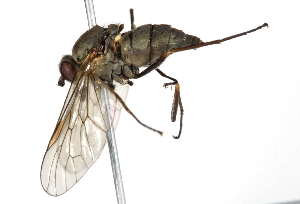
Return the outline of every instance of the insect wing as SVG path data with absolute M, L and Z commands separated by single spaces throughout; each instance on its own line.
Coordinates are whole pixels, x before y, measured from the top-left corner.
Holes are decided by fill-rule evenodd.
M 118 101 L 115 96 L 107 90 L 110 109 L 109 114 L 106 110 L 102 94 L 105 88 L 98 82 L 99 78 L 91 74 L 84 74 L 88 68 L 88 66 L 85 68 L 81 67 L 77 73 L 75 78 L 72 83 L 56 127 L 48 146 L 44 157 L 41 169 L 41 182 L 44 189 L 47 193 L 54 196 L 58 196 L 69 190 L 72 186 L 76 184 L 89 168 L 97 159 L 100 155 L 106 142 L 107 131 L 112 123 L 116 128 L 122 106 Z M 121 85 L 116 83 L 116 91 L 124 101 L 127 97 L 128 85 Z M 112 119 L 110 124 L 107 119 L 108 114 Z

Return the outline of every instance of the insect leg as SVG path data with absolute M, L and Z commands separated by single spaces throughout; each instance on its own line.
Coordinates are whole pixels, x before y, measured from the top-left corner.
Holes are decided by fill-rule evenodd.
M 130 10 L 130 14 L 131 26 L 131 30 L 135 29 L 136 27 L 134 23 L 134 15 L 132 7 Z
M 172 53 L 182 51 L 193 49 L 194 49 L 210 45 L 219 44 L 225 41 L 233 39 L 256 31 L 263 28 L 264 27 L 268 27 L 268 25 L 269 24 L 265 23 L 264 24 L 254 29 L 244 32 L 234 35 L 221 39 L 208 42 L 204 42 L 197 45 L 193 45 L 185 47 L 175 49 L 171 50 Z
M 265 23 L 264 24 L 254 29 L 234 35 L 221 39 L 208 42 L 203 42 L 199 44 L 184 47 L 173 49 L 164 53 L 164 54 L 159 57 L 156 61 L 143 71 L 141 73 L 137 74 L 132 78 L 136 79 L 144 76 L 149 73 L 154 69 L 158 70 L 157 68 L 164 62 L 167 57 L 173 53 L 192 49 L 196 49 L 202 47 L 210 45 L 219 44 L 228 40 L 242 36 L 256 31 L 264 27 L 267 27 L 268 25 L 269 24 Z M 163 76 L 172 80 L 173 80 L 173 83 L 168 84 L 171 85 L 171 84 L 175 85 L 175 88 L 174 99 L 172 111 L 173 112 L 173 110 L 177 112 L 177 108 L 179 104 L 179 106 L 181 111 L 181 118 L 180 125 L 182 127 L 182 122 L 183 108 L 180 96 L 180 89 L 179 84 L 176 79 L 171 78 L 164 74 L 159 70 L 158 72 Z M 175 117 L 175 121 L 176 119 L 176 113 L 173 113 L 172 116 L 172 122 Z M 180 130 L 178 137 L 178 139 L 181 133 L 181 128 L 180 126 Z
M 158 69 L 155 70 L 160 74 L 160 75 L 173 81 L 174 82 L 169 83 L 165 83 L 164 86 L 165 87 L 169 86 L 170 85 L 175 85 L 175 89 L 173 102 L 172 106 L 171 117 L 171 121 L 174 122 L 176 121 L 177 112 L 178 108 L 179 105 L 180 109 L 180 127 L 179 131 L 178 136 L 173 136 L 174 139 L 179 139 L 182 131 L 182 126 L 183 116 L 184 112 L 182 103 L 180 93 L 180 86 L 177 80 L 173 78 L 168 76 L 160 70 Z
M 173 81 L 174 82 L 169 83 L 165 83 L 164 86 L 165 88 L 169 86 L 170 85 L 176 85 L 178 82 L 176 79 L 169 76 L 164 73 L 159 69 L 157 68 L 156 70 L 160 75 Z
M 152 64 L 150 66 L 140 73 L 135 75 L 136 76 L 132 77 L 136 79 L 142 77 L 147 74 L 151 72 L 153 70 L 159 67 L 169 55 L 173 53 L 172 51 L 173 50 L 169 51 L 166 52 L 162 55 Z
M 151 65 L 146 69 L 140 73 L 135 76 L 136 79 L 141 77 L 149 73 L 153 70 L 159 67 L 170 54 L 177 52 L 193 49 L 195 49 L 206 46 L 210 45 L 219 44 L 225 41 L 230 40 L 234 38 L 249 34 L 249 33 L 254 32 L 264 27 L 268 26 L 267 22 L 266 24 L 265 22 L 264 24 L 254 29 L 238 34 L 234 35 L 221 39 L 208 42 L 203 42 L 199 44 L 189 46 L 173 49 L 169 51 L 166 52 L 162 55 Z
M 160 131 L 150 127 L 141 122 L 131 111 L 122 99 L 113 89 L 114 88 L 111 88 L 109 84 L 106 83 L 101 81 L 102 80 L 95 80 L 95 82 L 99 84 L 101 86 L 102 86 L 112 93 L 122 105 L 127 112 L 140 124 L 145 127 L 160 134 L 162 137 L 163 133 L 163 132 Z

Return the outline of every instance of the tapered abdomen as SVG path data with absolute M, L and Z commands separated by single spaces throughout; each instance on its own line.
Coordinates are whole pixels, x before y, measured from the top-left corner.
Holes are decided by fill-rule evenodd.
M 146 66 L 151 64 L 155 61 L 162 55 L 166 52 L 176 48 L 186 47 L 192 45 L 197 45 L 203 42 L 198 37 L 186 34 L 183 31 L 173 28 L 169 25 L 154 25 L 148 24 L 138 27 L 131 31 L 122 34 L 120 41 L 121 55 L 122 60 L 127 64 L 130 64 L 136 67 Z

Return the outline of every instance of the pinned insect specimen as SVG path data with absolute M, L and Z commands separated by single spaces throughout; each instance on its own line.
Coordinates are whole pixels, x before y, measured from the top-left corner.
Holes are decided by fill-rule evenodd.
M 142 125 L 161 134 L 163 133 L 140 122 L 137 118 L 124 103 L 127 93 L 128 85 L 133 85 L 132 79 L 137 79 L 142 77 L 154 70 L 172 82 L 164 83 L 165 87 L 175 85 L 174 101 L 172 105 L 171 120 L 175 122 L 178 106 L 181 114 L 179 135 L 173 138 L 179 138 L 182 130 L 183 107 L 180 95 L 180 87 L 177 80 L 165 74 L 158 68 L 170 54 L 178 52 L 202 47 L 219 43 L 254 32 L 269 25 L 265 23 L 252 30 L 211 42 L 204 42 L 198 37 L 186 34 L 180 30 L 173 28 L 169 25 L 153 25 L 149 24 L 135 27 L 133 20 L 133 10 L 130 10 L 131 18 L 131 30 L 121 34 L 124 25 L 111 24 L 106 28 L 97 25 L 82 34 L 73 46 L 72 55 L 67 55 L 62 58 L 59 67 L 61 75 L 58 84 L 63 87 L 66 80 L 72 83 L 65 101 L 55 129 L 48 145 L 41 168 L 41 182 L 44 189 L 49 195 L 58 196 L 64 193 L 77 183 L 86 172 L 99 157 L 106 142 L 107 131 L 112 125 L 116 127 L 122 106 Z M 106 111 L 102 93 L 106 88 L 108 92 L 110 111 Z M 147 67 L 141 72 L 139 71 L 140 67 Z M 112 120 L 107 120 L 108 115 Z

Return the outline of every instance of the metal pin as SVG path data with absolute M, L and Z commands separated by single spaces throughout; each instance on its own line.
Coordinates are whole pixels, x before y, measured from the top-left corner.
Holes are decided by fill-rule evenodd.
M 118 204 L 126 204 L 125 196 L 124 191 L 121 173 L 116 142 L 113 125 L 111 125 L 108 131 L 107 136 L 107 140 L 109 148 L 111 163 L 113 174 L 115 186 L 116 193 Z M 85 1 L 86 13 L 87 14 L 88 24 L 90 29 L 94 26 L 96 25 L 96 19 L 94 10 L 93 1 L 91 0 L 83 0 Z M 105 88 L 104 90 L 101 94 L 101 98 L 103 98 L 105 106 L 106 112 L 110 113 L 110 107 L 108 97 L 108 92 Z M 112 124 L 112 120 L 109 114 L 106 114 L 107 118 L 108 119 L 105 121 L 109 121 L 109 124 Z

